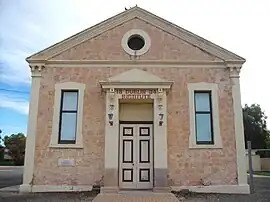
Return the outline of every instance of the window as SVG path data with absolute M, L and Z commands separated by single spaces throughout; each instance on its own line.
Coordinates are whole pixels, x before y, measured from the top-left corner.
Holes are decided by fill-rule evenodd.
M 133 35 L 129 38 L 128 43 L 128 47 L 133 50 L 138 50 L 142 49 L 145 44 L 145 42 L 143 38 L 144 37 L 142 37 L 139 35 Z
M 52 127 L 52 131 L 50 143 L 49 147 L 60 148 L 83 148 L 82 126 L 83 116 L 83 104 L 84 96 L 85 84 L 73 82 L 65 82 L 63 83 L 59 83 L 55 84 L 55 90 L 53 110 Z
M 189 144 L 189 148 L 193 149 L 212 148 L 222 148 L 222 143 L 220 134 L 219 117 L 219 105 L 218 84 L 212 83 L 206 83 L 203 82 L 199 83 L 188 83 L 189 99 L 189 107 L 190 129 Z
M 214 144 L 213 134 L 213 130 L 212 115 L 211 91 L 195 91 L 194 93 L 195 107 L 195 115 L 196 135 L 196 143 L 199 144 Z
M 128 31 L 124 34 L 124 35 L 121 42 L 122 47 L 127 54 L 134 56 L 140 56 L 146 53 L 149 49 L 151 45 L 151 40 L 149 35 L 144 31 L 140 29 L 132 29 Z
M 59 134 L 59 138 L 58 143 L 61 144 L 75 144 L 76 140 L 77 117 L 78 101 L 78 91 L 64 91 L 63 89 L 61 96 L 61 104 L 60 115 Z

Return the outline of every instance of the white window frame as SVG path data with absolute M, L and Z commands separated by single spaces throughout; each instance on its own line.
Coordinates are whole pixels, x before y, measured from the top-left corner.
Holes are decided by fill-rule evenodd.
M 219 104 L 218 99 L 219 101 L 218 90 L 218 84 L 214 83 L 206 83 L 202 82 L 200 83 L 189 83 L 188 85 L 189 97 L 189 108 L 190 126 L 189 147 L 190 148 L 198 149 L 209 148 L 222 148 L 222 142 L 220 132 L 219 111 Z M 214 144 L 197 144 L 196 141 L 196 132 L 195 111 L 195 102 L 194 97 L 195 91 L 211 91 L 212 113 L 213 119 L 212 117 L 213 123 L 212 121 L 213 127 L 213 134 Z
M 52 131 L 50 143 L 49 147 L 62 148 L 83 148 L 82 128 L 83 112 L 83 102 L 84 98 L 85 84 L 81 83 L 73 82 L 65 82 L 63 83 L 59 83 L 55 84 L 55 85 L 54 106 Z M 62 90 L 78 90 L 78 101 L 77 118 L 76 139 L 76 140 L 75 144 L 60 144 L 58 143 L 59 135 L 60 113 L 61 101 Z
M 138 29 L 132 29 L 128 31 L 124 34 L 124 35 L 121 42 L 122 47 L 125 51 L 127 53 L 130 55 L 136 56 L 140 56 L 146 53 L 149 49 L 151 45 L 151 41 L 150 37 L 144 30 Z M 138 35 L 142 37 L 145 43 L 142 49 L 135 51 L 130 48 L 129 49 L 128 42 L 129 38 L 134 35 Z

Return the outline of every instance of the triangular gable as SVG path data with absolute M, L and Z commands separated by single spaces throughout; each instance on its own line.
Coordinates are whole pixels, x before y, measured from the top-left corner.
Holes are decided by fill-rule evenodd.
M 124 85 L 127 88 L 140 85 L 143 87 L 141 88 L 146 88 L 150 86 L 154 87 L 155 86 L 159 86 L 163 88 L 169 89 L 173 83 L 172 81 L 168 81 L 161 78 L 148 72 L 141 70 L 137 69 L 134 69 L 127 71 L 115 76 L 111 77 L 106 81 L 100 81 L 99 83 L 101 84 L 102 88 L 108 88 L 119 87 Z
M 171 34 L 217 57 L 225 61 L 232 61 L 243 63 L 245 62 L 245 59 L 209 41 L 190 32 L 147 11 L 143 9 L 136 6 L 102 22 L 85 30 L 62 41 L 39 52 L 27 58 L 27 62 L 36 61 L 42 61 L 47 60 L 79 44 L 96 36 L 113 28 L 134 18 L 138 18 Z
M 108 79 L 108 81 L 113 82 L 149 82 L 164 82 L 167 80 L 164 80 L 157 76 L 149 73 L 145 71 L 137 69 L 134 69 L 127 71 L 115 76 Z

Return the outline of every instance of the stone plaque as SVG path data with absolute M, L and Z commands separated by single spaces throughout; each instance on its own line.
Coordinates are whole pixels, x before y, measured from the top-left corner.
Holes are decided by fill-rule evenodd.
M 155 94 L 156 92 L 156 90 L 154 89 L 118 89 L 117 88 L 116 93 L 122 96 L 120 97 L 123 99 L 151 99 L 151 94 Z
M 74 160 L 72 159 L 58 159 L 58 165 L 61 166 L 65 166 L 69 167 L 74 166 Z

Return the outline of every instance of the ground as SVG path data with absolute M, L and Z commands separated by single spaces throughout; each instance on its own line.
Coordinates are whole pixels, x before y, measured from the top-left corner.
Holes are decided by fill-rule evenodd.
M 259 202 L 270 201 L 270 177 L 255 177 L 254 181 L 255 189 L 255 193 L 248 195 L 240 195 L 232 194 L 234 195 L 224 194 L 206 194 L 184 193 L 176 193 L 180 201 L 187 202 Z M 0 202 L 44 202 L 48 201 L 53 202 L 63 201 L 68 202 L 75 202 L 84 201 L 91 202 L 98 192 L 69 193 L 43 193 L 25 194 L 21 194 L 14 192 L 0 192 Z M 0 188 L 7 186 L 17 185 L 21 184 L 22 179 L 22 175 L 23 167 L 0 167 Z
M 22 166 L 16 166 L 18 167 L 12 166 L 0 166 L 0 189 L 6 187 L 22 184 L 22 180 L 23 168 Z

